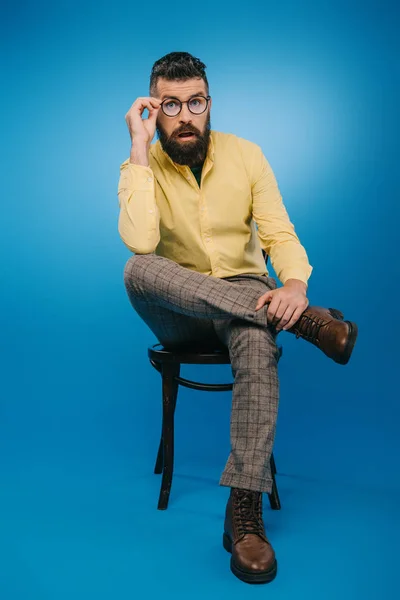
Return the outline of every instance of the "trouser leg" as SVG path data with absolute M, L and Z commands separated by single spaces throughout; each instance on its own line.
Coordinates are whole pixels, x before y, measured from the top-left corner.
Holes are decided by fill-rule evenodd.
M 235 487 L 270 493 L 272 486 L 272 478 L 270 470 L 270 460 L 275 436 L 279 399 L 279 384 L 277 368 L 279 353 L 276 343 L 276 335 L 269 329 L 237 319 L 229 321 L 213 321 L 217 335 L 229 350 L 234 382 L 232 398 L 231 421 L 230 425 L 231 451 L 220 481 L 220 485 Z M 261 296 L 262 287 L 258 285 Z
M 127 261 L 124 274 L 125 285 L 131 301 L 135 299 L 191 317 L 202 319 L 224 319 L 228 320 L 234 317 L 242 319 L 250 323 L 256 323 L 268 327 L 266 310 L 255 311 L 255 307 L 262 292 L 247 282 L 251 280 L 252 275 L 245 275 L 246 284 L 241 285 L 235 281 L 242 276 L 236 276 L 227 280 L 205 275 L 185 268 L 170 260 L 153 254 L 134 255 Z M 264 292 L 277 287 L 274 279 L 267 277 L 263 277 L 265 287 L 263 286 Z M 260 280 L 260 276 L 254 275 L 255 280 Z
M 160 343 L 167 349 L 194 350 L 197 348 L 202 348 L 210 350 L 215 349 L 222 349 L 224 346 L 217 336 L 211 319 L 201 319 L 176 312 L 172 310 L 157 305 L 148 301 L 139 295 L 135 294 L 131 292 L 129 295 L 130 301 L 136 312 L 152 331 Z

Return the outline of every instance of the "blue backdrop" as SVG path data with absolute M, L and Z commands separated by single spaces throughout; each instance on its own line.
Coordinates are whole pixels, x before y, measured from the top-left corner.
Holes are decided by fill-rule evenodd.
M 1 113 L 2 233 L 0 240 L 1 269 L 0 596 L 6 600 L 117 599 L 162 596 L 169 598 L 221 597 L 221 593 L 267 594 L 272 598 L 396 598 L 400 492 L 397 371 L 399 323 L 397 315 L 398 265 L 396 244 L 399 214 L 398 141 L 399 72 L 398 11 L 392 2 L 254 2 L 236 6 L 230 2 L 174 3 L 82 2 L 5 2 L 1 21 L 2 79 Z M 175 50 L 190 52 L 205 62 L 213 100 L 211 128 L 240 135 L 261 145 L 276 175 L 287 209 L 314 268 L 309 287 L 310 303 L 338 308 L 359 325 L 359 339 L 349 365 L 337 366 L 315 348 L 285 332 L 279 336 L 285 352 L 280 365 L 281 401 L 275 450 L 283 508 L 279 514 L 266 510 L 267 529 L 278 555 L 280 573 L 268 590 L 247 586 L 230 575 L 228 556 L 222 548 L 222 521 L 227 491 L 217 483 L 228 455 L 230 396 L 181 390 L 177 410 L 176 473 L 168 512 L 156 511 L 160 479 L 152 473 L 161 425 L 160 377 L 148 363 L 147 346 L 157 340 L 131 308 L 123 284 L 123 267 L 130 254 L 119 238 L 117 187 L 120 163 L 129 155 L 129 137 L 123 117 L 137 96 L 147 95 L 150 70 L 155 60 Z M 232 380 L 229 367 L 184 367 L 182 375 L 215 382 Z

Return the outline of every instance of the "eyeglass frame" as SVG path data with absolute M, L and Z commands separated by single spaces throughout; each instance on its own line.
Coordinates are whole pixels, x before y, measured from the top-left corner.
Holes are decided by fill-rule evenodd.
M 190 114 L 199 115 L 204 114 L 208 107 L 208 104 L 211 98 L 210 94 L 206 97 L 201 94 L 196 94 L 191 96 L 188 101 L 181 101 L 177 98 L 172 96 L 167 98 L 163 100 L 160 104 L 163 114 L 168 117 L 173 118 L 179 115 L 182 110 L 183 104 L 188 104 L 188 110 L 192 113 Z M 198 113 L 194 113 L 190 108 L 188 103 L 195 98 L 203 98 L 206 100 L 206 104 L 205 108 L 202 112 Z M 175 100 L 180 103 L 180 108 L 179 112 L 175 115 L 169 115 L 165 113 L 163 106 L 164 103 L 171 100 Z

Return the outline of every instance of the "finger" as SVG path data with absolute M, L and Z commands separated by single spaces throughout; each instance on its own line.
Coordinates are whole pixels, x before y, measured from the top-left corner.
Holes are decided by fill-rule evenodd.
M 149 109 L 149 114 L 148 119 L 151 120 L 155 120 L 157 117 L 159 112 L 159 108 L 161 107 L 156 107 L 150 110 Z
M 154 107 L 150 109 L 149 110 L 148 119 L 151 120 L 155 120 L 157 117 L 159 113 L 160 107 Z
M 295 310 L 296 310 L 296 306 L 290 305 L 289 304 L 280 319 L 279 322 L 276 327 L 279 331 L 284 328 L 285 325 L 289 322 L 292 317 Z
M 127 114 L 128 117 L 132 115 L 140 115 L 140 117 L 146 108 L 149 110 L 149 111 L 153 109 L 153 106 L 148 98 L 138 98 L 132 105 L 130 109 Z
M 298 321 L 305 309 L 302 307 L 298 307 L 294 312 L 291 318 L 288 322 L 283 328 L 284 332 L 285 331 L 289 329 L 294 326 L 297 321 Z
M 155 123 L 159 113 L 159 108 L 151 108 L 153 109 L 149 109 L 148 115 L 146 120 L 153 124 Z
M 146 98 L 137 98 L 133 103 L 128 111 L 127 115 L 134 113 L 138 113 L 139 112 L 145 108 L 148 101 Z
M 261 296 L 258 300 L 256 307 L 256 311 L 263 307 L 266 303 L 271 301 L 272 297 L 272 292 L 270 291 Z
M 144 100 L 139 106 L 139 111 L 141 115 L 142 115 L 145 109 L 147 108 L 149 112 L 149 114 L 152 109 L 153 111 L 153 106 L 149 100 Z
M 282 298 L 278 309 L 275 314 L 275 321 L 281 321 L 281 320 L 285 313 L 289 305 L 289 304 L 288 300 L 283 299 Z
M 267 320 L 270 324 L 274 324 L 275 318 L 276 313 L 279 307 L 280 301 L 279 297 L 275 294 L 269 306 L 267 313 Z
M 150 104 L 153 106 L 157 107 L 161 105 L 161 101 L 154 97 L 138 97 L 132 105 L 133 106 L 138 106 L 144 104 Z
M 161 105 L 161 101 L 158 99 L 154 97 L 150 97 L 150 101 L 155 105 L 153 106 L 160 107 Z
M 149 112 L 152 110 L 158 110 L 161 106 L 161 102 L 158 100 L 154 98 L 149 98 L 144 100 L 146 100 L 146 108 L 148 108 Z

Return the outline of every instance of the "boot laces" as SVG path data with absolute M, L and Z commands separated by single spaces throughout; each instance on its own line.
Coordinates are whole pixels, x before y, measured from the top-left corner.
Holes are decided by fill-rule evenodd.
M 320 332 L 321 327 L 325 324 L 325 320 L 323 318 L 316 316 L 303 315 L 302 318 L 304 322 L 301 327 L 301 333 L 299 327 L 296 332 L 296 337 L 299 338 L 300 336 L 308 340 L 318 340 L 319 330 Z
M 261 494 L 259 493 L 246 490 L 238 489 L 235 495 L 233 504 L 235 513 L 235 518 L 238 536 L 241 537 L 247 533 L 258 534 L 265 538 L 262 516 L 262 507 Z

